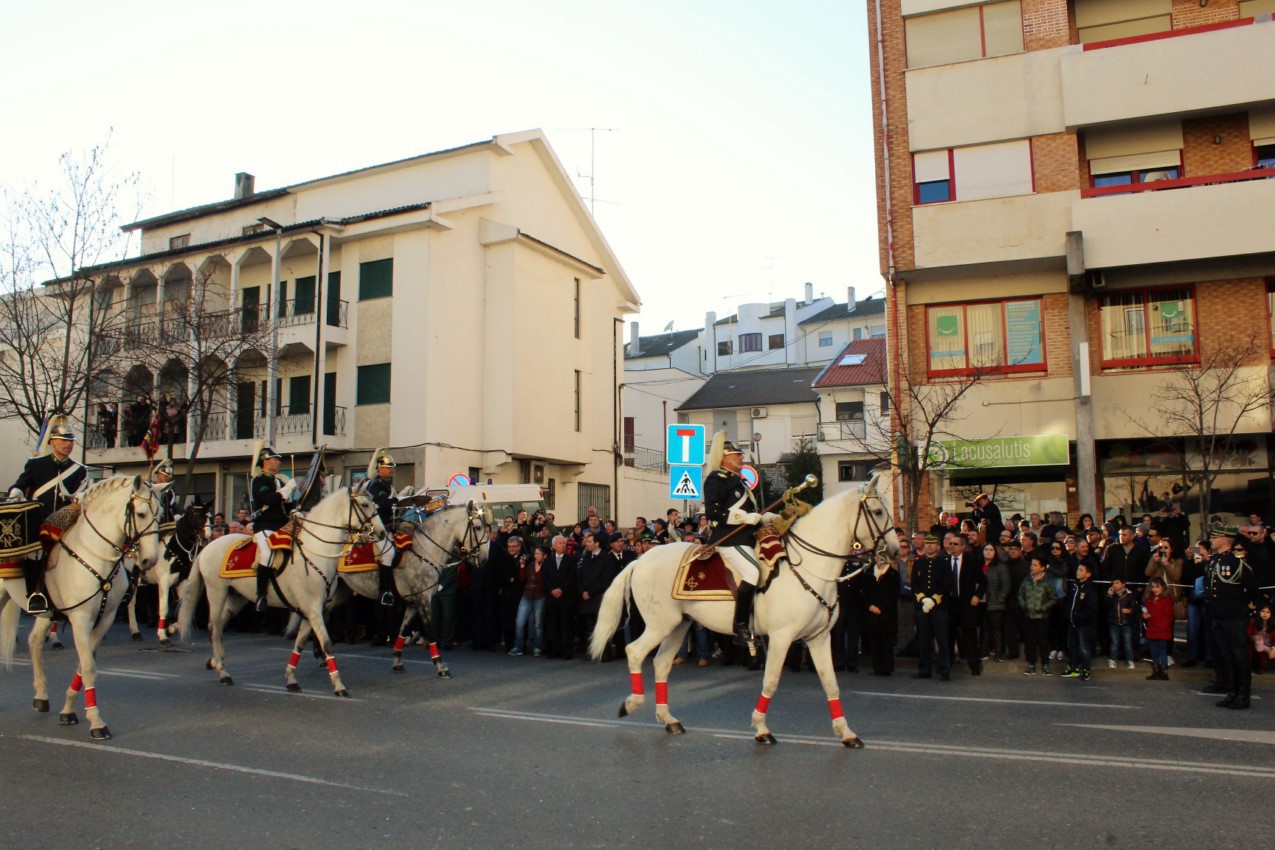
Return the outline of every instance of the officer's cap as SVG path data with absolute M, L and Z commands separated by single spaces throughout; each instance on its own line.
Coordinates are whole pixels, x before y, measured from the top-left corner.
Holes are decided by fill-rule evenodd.
M 1239 533 L 1237 526 L 1224 525 L 1220 523 L 1214 523 L 1210 529 L 1210 537 L 1214 538 L 1225 537 L 1235 538 Z
M 937 535 L 930 533 L 924 535 L 924 543 L 939 543 L 939 539 Z
M 268 459 L 282 459 L 283 456 L 277 452 L 272 448 L 267 446 L 262 449 L 260 456 L 260 461 L 264 461 Z

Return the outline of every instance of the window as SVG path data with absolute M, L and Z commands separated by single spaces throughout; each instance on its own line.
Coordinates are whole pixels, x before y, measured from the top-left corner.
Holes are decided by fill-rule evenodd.
M 1172 30 L 1172 0 L 1075 0 L 1075 17 L 1080 43 L 1085 44 L 1124 38 Z
M 1044 370 L 1042 307 L 1039 299 L 976 303 L 965 305 L 938 305 L 927 308 L 927 334 L 930 359 L 927 372 L 932 376 L 970 375 L 980 370 L 999 372 L 1036 372 Z
M 880 415 L 883 416 L 888 416 L 890 413 L 890 397 L 888 392 L 883 391 L 879 393 Z
M 289 379 L 288 387 L 289 397 L 288 413 L 292 415 L 299 414 L 308 414 L 310 410 L 310 400 L 311 380 L 310 376 L 294 376 Z
M 783 334 L 771 334 L 768 339 L 768 346 L 769 350 L 783 349 L 785 346 L 785 338 Z
M 1168 167 L 1107 173 L 1103 174 L 1091 174 L 1091 185 L 1096 188 L 1101 187 L 1147 183 L 1176 179 L 1181 176 L 1179 167 L 1175 166 Z
M 717 347 L 717 352 L 718 356 L 730 356 L 733 352 L 733 343 L 729 340 L 724 341 L 719 341 Z
M 1195 324 L 1193 291 L 1190 287 L 1118 293 L 1104 296 L 1101 303 L 1102 365 L 1106 367 L 1157 365 L 1194 362 L 1198 359 Z
M 358 367 L 357 372 L 356 405 L 384 404 L 391 401 L 391 364 L 385 363 Z
M 911 17 L 905 19 L 905 40 L 908 68 L 920 68 L 1024 52 L 1020 2 L 1013 0 Z
M 581 281 L 577 276 L 574 280 L 573 310 L 574 308 L 574 338 L 579 339 L 581 330 Z
M 819 347 L 829 347 L 833 345 L 833 334 L 829 331 L 819 332 L 818 339 L 818 343 Z
M 885 338 L 886 334 L 886 328 L 884 324 L 880 325 L 871 326 L 870 333 L 871 338 Z
M 170 238 L 169 243 L 170 250 L 182 249 L 188 247 L 190 243 L 190 233 L 176 236 Z
M 1268 279 L 1267 284 L 1268 316 L 1271 332 L 1270 347 L 1272 352 L 1275 353 L 1275 279 Z
M 298 277 L 294 282 L 294 303 L 292 315 L 301 315 L 312 314 L 315 308 L 316 276 Z
M 1275 142 L 1268 144 L 1254 144 L 1254 168 L 1275 168 Z
M 837 402 L 835 408 L 836 421 L 855 421 L 864 419 L 864 401 L 855 401 L 853 402 Z
M 864 480 L 868 479 L 868 464 L 864 462 L 838 461 L 838 480 L 841 482 L 848 482 Z
M 391 297 L 393 293 L 393 258 L 359 264 L 359 300 L 364 301 L 378 298 Z
M 856 341 L 862 340 L 864 337 L 864 329 L 860 327 L 853 328 L 852 339 Z
M 1084 150 L 1088 161 L 1091 186 L 1096 187 L 1129 185 L 1177 178 L 1183 176 L 1181 153 L 1184 143 L 1181 119 L 1176 119 L 1141 122 L 1135 125 L 1110 128 L 1093 128 L 1084 133 Z
M 582 429 L 582 374 L 580 370 L 574 370 L 574 430 L 579 433 Z
M 242 228 L 242 235 L 248 235 L 264 231 L 265 225 L 261 223 L 257 223 L 255 224 L 247 225 Z
M 752 352 L 760 352 L 762 349 L 762 333 L 749 333 L 747 334 L 741 334 L 739 338 L 739 349 L 741 353 Z
M 960 200 L 965 201 L 1030 194 L 1034 192 L 1034 179 L 1031 144 L 1028 139 L 918 153 L 913 155 L 914 173 L 914 203 L 919 204 Z

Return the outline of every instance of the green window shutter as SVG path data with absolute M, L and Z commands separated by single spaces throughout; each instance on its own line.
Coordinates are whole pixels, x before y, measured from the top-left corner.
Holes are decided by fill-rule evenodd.
M 358 367 L 357 374 L 356 405 L 382 404 L 390 402 L 391 370 L 391 364 L 387 363 Z
M 326 323 L 333 327 L 343 326 L 340 315 L 341 293 L 341 271 L 329 272 L 326 296 L 327 305 L 326 310 Z
M 291 315 L 307 315 L 313 313 L 315 305 L 316 277 L 311 276 L 297 278 L 294 282 L 294 308 Z
M 359 269 L 359 301 L 392 296 L 393 258 L 364 263 L 361 263 Z
M 310 376 L 296 376 L 289 378 L 289 414 L 306 414 L 310 412 L 310 400 L 311 380 Z

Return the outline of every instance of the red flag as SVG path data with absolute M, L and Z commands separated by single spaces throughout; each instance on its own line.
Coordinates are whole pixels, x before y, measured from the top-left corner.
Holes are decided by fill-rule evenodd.
M 157 437 L 160 427 L 160 422 L 157 414 L 153 418 L 142 442 L 141 446 L 148 460 L 152 460 L 158 452 L 160 447 Z

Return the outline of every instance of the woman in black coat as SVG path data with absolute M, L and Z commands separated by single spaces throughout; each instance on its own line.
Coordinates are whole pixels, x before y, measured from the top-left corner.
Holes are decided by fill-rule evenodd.
M 860 587 L 862 598 L 862 629 L 868 641 L 874 676 L 888 676 L 894 671 L 894 658 L 898 627 L 897 599 L 899 594 L 900 582 L 898 570 L 887 558 L 879 562 L 861 577 Z

